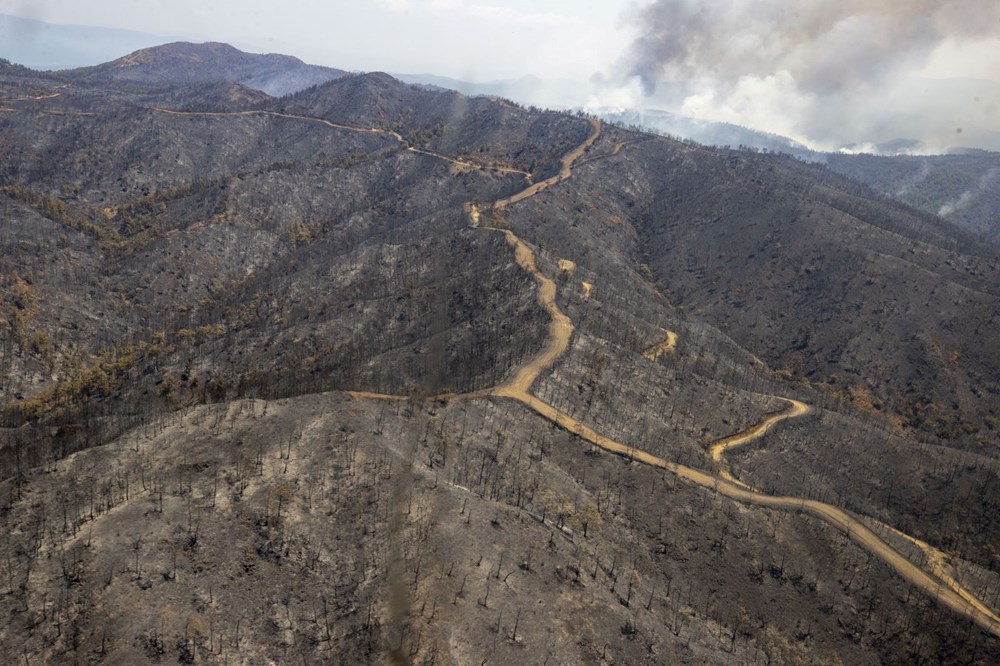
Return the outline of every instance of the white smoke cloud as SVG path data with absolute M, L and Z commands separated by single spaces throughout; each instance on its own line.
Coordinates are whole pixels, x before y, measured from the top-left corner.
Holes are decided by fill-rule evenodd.
M 996 167 L 987 171 L 980 179 L 975 187 L 962 193 L 958 198 L 942 205 L 938 213 L 939 216 L 944 217 L 964 208 L 972 202 L 976 196 L 986 191 L 1000 175 L 1000 167 Z
M 818 148 L 886 139 L 901 127 L 925 130 L 913 117 L 923 111 L 909 106 L 900 84 L 907 76 L 921 71 L 938 49 L 964 43 L 989 43 L 1000 35 L 1000 4 L 992 0 L 804 0 L 792 3 L 781 0 L 658 0 L 636 11 L 633 19 L 641 32 L 620 64 L 621 78 L 637 77 L 647 98 L 662 99 L 664 87 L 688 84 L 688 93 L 673 108 L 697 117 L 752 126 L 787 135 Z M 934 142 L 954 143 L 955 122 L 934 129 Z M 885 106 L 886 96 L 896 95 L 899 105 L 892 109 Z

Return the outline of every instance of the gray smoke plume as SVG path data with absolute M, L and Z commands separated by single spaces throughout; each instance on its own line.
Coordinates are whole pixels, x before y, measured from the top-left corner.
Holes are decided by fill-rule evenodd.
M 641 35 L 633 45 L 631 69 L 650 90 L 661 80 L 710 78 L 723 83 L 733 83 L 746 76 L 764 77 L 785 71 L 805 90 L 813 92 L 833 91 L 859 83 L 877 83 L 900 67 L 926 57 L 934 47 L 946 39 L 1000 35 L 1000 5 L 993 0 L 762 0 L 659 0 L 639 11 Z
M 638 78 L 646 95 L 659 94 L 683 81 L 698 95 L 694 104 L 724 106 L 734 113 L 791 115 L 782 108 L 788 98 L 796 114 L 821 114 L 798 127 L 800 136 L 845 120 L 843 114 L 858 100 L 862 106 L 870 104 L 881 88 L 892 85 L 904 75 L 920 68 L 936 47 L 946 42 L 1000 37 L 1000 3 L 991 0 L 658 0 L 633 13 L 639 33 L 623 63 L 627 76 Z M 862 113 L 846 120 L 851 129 L 862 131 L 873 123 Z

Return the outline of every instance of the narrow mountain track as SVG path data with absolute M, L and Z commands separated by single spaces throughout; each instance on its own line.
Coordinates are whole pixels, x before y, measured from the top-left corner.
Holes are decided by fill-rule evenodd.
M 461 168 L 490 171 L 499 173 L 520 175 L 530 183 L 533 175 L 526 171 L 500 165 L 471 162 L 433 151 L 414 147 L 400 134 L 392 130 L 374 127 L 366 127 L 337 123 L 318 117 L 263 110 L 257 110 L 226 112 L 214 112 L 182 111 L 157 107 L 151 107 L 155 112 L 178 116 L 226 117 L 239 116 L 264 116 L 318 123 L 336 129 L 364 133 L 371 133 L 387 136 L 402 144 L 407 151 L 439 159 Z
M 744 488 L 750 489 L 748 485 L 737 479 L 731 474 L 728 464 L 724 456 L 727 451 L 747 444 L 764 436 L 772 426 L 784 420 L 802 416 L 810 412 L 811 408 L 803 402 L 794 399 L 781 397 L 790 405 L 784 410 L 773 414 L 766 415 L 762 421 L 741 432 L 725 437 L 713 443 L 709 448 L 710 458 L 720 466 L 719 476 Z
M 342 391 L 343 394 L 355 399 L 365 399 L 398 402 L 410 400 L 410 396 L 386 394 L 364 391 Z
M 611 151 L 601 154 L 592 155 L 578 161 L 573 165 L 576 167 L 617 156 L 626 146 L 651 140 L 652 137 L 641 137 L 638 138 L 620 141 L 615 143 Z
M 808 514 L 839 530 L 884 562 L 901 577 L 955 612 L 970 619 L 1000 638 L 1000 616 L 944 572 L 941 567 L 932 565 L 932 574 L 913 563 L 863 523 L 842 509 L 822 502 L 797 497 L 768 495 L 751 488 L 733 477 L 727 468 L 718 476 L 664 459 L 632 446 L 608 438 L 530 393 L 538 377 L 549 368 L 567 351 L 574 329 L 571 319 L 561 311 L 555 301 L 557 290 L 555 282 L 539 271 L 532 249 L 510 230 L 503 230 L 507 242 L 514 250 L 516 263 L 537 280 L 537 302 L 550 316 L 548 335 L 544 348 L 513 373 L 511 377 L 493 388 L 446 397 L 449 401 L 479 399 L 491 397 L 515 400 L 557 425 L 602 449 L 640 463 L 668 471 L 685 480 L 740 502 L 765 507 Z M 790 404 L 787 409 L 767 416 L 760 422 L 741 432 L 721 439 L 709 448 L 712 459 L 724 465 L 724 452 L 762 438 L 775 423 L 807 414 L 811 408 L 803 402 L 788 398 L 781 398 Z M 591 120 L 593 132 L 582 144 L 562 158 L 562 167 L 559 174 L 528 187 L 520 193 L 493 203 L 494 208 L 503 208 L 536 195 L 547 188 L 571 177 L 574 164 L 599 139 L 602 129 L 600 122 Z M 348 392 L 352 397 L 385 400 L 405 400 L 406 396 L 392 396 L 362 392 Z M 478 205 L 469 203 L 466 208 L 472 227 L 479 227 L 481 215 Z M 676 336 L 665 330 L 664 350 L 676 346 Z M 902 537 L 917 544 L 932 548 L 918 540 L 894 529 Z
M 54 110 L 44 110 L 40 112 L 47 115 L 60 116 L 96 116 L 99 115 L 95 112 L 72 111 Z
M 718 440 L 708 449 L 713 461 L 719 464 L 719 476 L 728 481 L 748 490 L 760 492 L 733 476 L 724 455 L 729 451 L 763 437 L 773 425 L 783 420 L 802 416 L 812 411 L 806 404 L 794 399 L 781 398 L 789 403 L 789 407 L 780 412 L 766 416 L 764 420 L 739 433 Z M 874 521 L 878 526 L 913 544 L 923 552 L 931 574 L 936 577 L 967 602 L 984 614 L 995 617 L 992 610 L 962 586 L 954 577 L 954 571 L 948 555 L 942 551 L 921 540 L 880 521 Z
M 51 99 L 60 97 L 62 93 L 58 92 L 53 92 L 34 96 L 24 96 L 12 98 L 0 98 L 0 103 L 7 103 L 23 101 L 35 101 Z M 56 91 L 65 89 L 71 86 L 71 84 L 64 84 L 55 88 Z
M 593 130 L 585 141 L 561 159 L 561 167 L 559 173 L 546 179 L 533 184 L 525 189 L 511 196 L 497 200 L 493 204 L 493 208 L 500 210 L 536 195 L 549 187 L 569 178 L 572 174 L 572 165 L 600 138 L 602 131 L 602 123 L 596 119 L 589 120 Z
M 891 526 L 879 521 L 874 521 L 878 526 L 891 532 L 913 544 L 922 551 L 927 559 L 927 564 L 933 574 L 939 578 L 954 591 L 986 615 L 994 612 L 980 600 L 965 589 L 954 577 L 954 568 L 950 563 L 950 556 L 946 553 L 917 538 L 907 534 Z
M 528 392 L 540 374 L 553 365 L 558 358 L 564 354 L 568 347 L 574 328 L 571 319 L 560 311 L 555 303 L 556 289 L 555 282 L 539 271 L 535 263 L 534 255 L 530 248 L 510 230 L 505 230 L 506 241 L 514 248 L 516 261 L 521 268 L 533 275 L 539 284 L 537 298 L 540 305 L 551 317 L 548 332 L 548 339 L 544 348 L 530 360 L 515 372 L 513 376 L 490 391 L 493 396 L 515 397 Z

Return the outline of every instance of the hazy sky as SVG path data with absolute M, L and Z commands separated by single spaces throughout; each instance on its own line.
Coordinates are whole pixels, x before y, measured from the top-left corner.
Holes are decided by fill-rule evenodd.
M 312 63 L 348 69 L 440 74 L 474 82 L 531 75 L 602 84 L 571 103 L 659 106 L 703 118 L 733 122 L 784 134 L 817 146 L 884 140 L 898 130 L 935 145 L 949 145 L 958 129 L 1000 134 L 1000 112 L 992 97 L 1000 88 L 1000 2 L 994 0 L 490 0 L 69 0 L 0 0 L 0 12 L 57 23 L 120 28 L 197 41 L 225 41 L 241 47 L 292 54 Z M 940 90 L 913 85 L 913 77 L 984 79 L 995 83 L 981 94 L 971 88 L 949 88 L 957 98 L 943 100 Z
M 635 33 L 621 17 L 632 3 L 626 0 L 352 0 L 87 0 L 0 0 L 0 12 L 56 23 L 114 27 L 197 40 L 225 41 L 298 56 L 309 62 L 348 69 L 381 70 L 409 73 L 432 73 L 475 81 L 519 77 L 526 74 L 586 79 L 623 53 Z
M 961 142 L 975 131 L 978 140 L 1000 129 L 1000 103 L 997 86 L 913 86 L 913 77 L 978 78 L 1000 82 L 1000 3 L 995 0 L 675 0 L 656 0 L 636 12 L 639 34 L 620 63 L 626 75 L 635 75 L 644 94 L 656 94 L 666 80 L 688 82 L 676 104 L 687 114 L 767 128 L 778 133 L 833 147 L 852 139 L 857 143 L 915 137 L 937 148 Z

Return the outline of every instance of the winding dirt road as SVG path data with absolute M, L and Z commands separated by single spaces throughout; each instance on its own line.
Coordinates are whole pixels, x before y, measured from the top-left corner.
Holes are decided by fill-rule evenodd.
M 550 330 L 557 329 L 559 337 L 550 341 L 545 350 L 534 358 L 511 379 L 486 394 L 516 400 L 563 428 L 600 448 L 635 461 L 671 472 L 684 479 L 738 501 L 760 506 L 807 513 L 845 533 L 851 539 L 874 554 L 903 578 L 954 611 L 973 620 L 1000 638 L 1000 618 L 980 600 L 956 583 L 958 591 L 947 582 L 915 565 L 860 521 L 841 509 L 822 502 L 794 497 L 768 495 L 748 488 L 736 481 L 729 480 L 667 460 L 604 436 L 527 392 L 536 377 L 558 358 L 567 347 L 572 325 L 554 302 L 554 283 L 536 271 L 533 258 L 520 257 L 517 263 L 529 266 L 539 283 L 539 300 L 554 317 Z M 791 404 L 788 410 L 772 415 L 746 431 L 723 441 L 719 451 L 746 443 L 763 435 L 771 425 L 781 420 L 804 414 L 810 409 L 804 403 L 788 399 Z M 526 246 L 518 238 L 516 247 L 522 255 Z
M 874 521 L 877 525 L 912 543 L 922 551 L 927 559 L 927 564 L 930 568 L 931 572 L 968 602 L 976 607 L 985 614 L 991 614 L 994 612 L 980 600 L 966 590 L 962 586 L 954 577 L 954 568 L 951 564 L 949 555 L 925 542 L 884 523 Z
M 26 96 L 0 99 L 0 103 L 5 103 L 23 101 L 34 101 L 52 99 L 61 96 L 61 92 L 53 92 L 51 93 L 34 96 Z M 71 84 L 64 84 L 55 88 L 54 90 L 60 90 L 65 89 L 71 86 Z
M 781 398 L 790 403 L 786 410 L 766 417 L 763 421 L 741 432 L 719 440 L 713 444 L 709 450 L 712 458 L 720 467 L 719 476 L 747 490 L 758 491 L 732 475 L 724 455 L 728 451 L 764 436 L 770 427 L 779 421 L 805 415 L 812 410 L 804 403 L 790 398 Z M 921 540 L 880 521 L 873 521 L 880 527 L 915 545 L 924 553 L 930 572 L 953 591 L 985 615 L 995 617 L 992 610 L 962 586 L 954 577 L 954 568 L 951 564 L 949 555 Z
M 750 488 L 723 469 L 721 477 L 658 457 L 645 451 L 608 438 L 530 393 L 533 383 L 565 353 L 574 330 L 573 322 L 555 304 L 556 284 L 538 269 L 534 254 L 528 245 L 509 230 L 504 230 L 505 238 L 514 250 L 516 263 L 537 280 L 537 302 L 550 316 L 548 338 L 543 349 L 501 384 L 490 389 L 452 397 L 452 399 L 505 398 L 517 401 L 559 426 L 598 447 L 637 462 L 668 471 L 681 478 L 740 502 L 777 509 L 807 513 L 836 528 L 883 561 L 900 576 L 955 612 L 971 619 L 1000 638 L 1000 616 L 935 565 L 935 573 L 930 573 L 915 565 L 863 523 L 840 508 L 818 501 L 794 497 L 768 495 Z M 807 414 L 811 407 L 798 400 L 782 398 L 790 404 L 787 409 L 767 416 L 759 423 L 739 433 L 721 439 L 710 447 L 712 460 L 724 465 L 724 452 L 760 438 L 776 423 Z M 559 175 L 533 185 L 520 193 L 502 201 L 501 208 L 523 200 L 571 176 L 574 163 L 601 135 L 601 124 L 592 120 L 594 131 L 583 144 L 562 159 L 563 166 Z M 469 204 L 467 208 L 472 226 L 478 226 L 480 215 L 477 205 Z M 676 344 L 676 336 L 665 330 L 667 337 L 661 344 L 665 349 Z M 382 399 L 395 399 L 390 396 L 352 392 L 352 396 Z M 926 544 L 900 532 L 901 536 L 928 548 Z
M 709 450 L 712 460 L 720 466 L 719 476 L 744 488 L 751 489 L 748 485 L 735 478 L 731 473 L 724 455 L 727 451 L 739 447 L 764 436 L 771 426 L 781 421 L 805 415 L 811 411 L 809 406 L 798 400 L 787 398 L 780 398 L 789 403 L 789 407 L 782 411 L 765 416 L 764 420 L 740 432 L 721 439 L 712 444 Z
M 560 311 L 555 302 L 556 284 L 537 269 L 534 255 L 530 248 L 512 232 L 508 230 L 504 232 L 507 242 L 514 248 L 516 261 L 521 268 L 532 274 L 539 283 L 537 297 L 540 306 L 548 312 L 551 318 L 548 331 L 548 340 L 544 348 L 507 380 L 489 391 L 492 396 L 517 398 L 522 395 L 527 395 L 538 376 L 549 367 L 567 350 L 574 328 L 570 318 Z
M 410 396 L 386 394 L 364 391 L 342 391 L 343 394 L 355 399 L 366 399 L 388 401 L 396 402 L 409 400 Z
M 943 570 L 943 554 L 920 541 L 895 530 L 898 534 L 926 550 L 934 573 L 929 573 L 911 562 L 864 524 L 840 508 L 814 500 L 764 494 L 748 487 L 732 477 L 728 470 L 722 470 L 724 478 L 670 461 L 608 438 L 531 394 L 530 390 L 540 374 L 552 366 L 567 350 L 574 328 L 572 321 L 555 305 L 556 284 L 538 270 L 532 249 L 509 230 L 503 232 L 508 243 L 513 247 L 517 264 L 538 281 L 537 300 L 551 318 L 545 347 L 503 383 L 491 389 L 450 398 L 463 399 L 494 397 L 516 400 L 545 418 L 596 446 L 640 463 L 668 471 L 690 482 L 740 502 L 760 506 L 807 513 L 840 530 L 891 567 L 897 574 L 955 612 L 973 620 L 1000 638 L 1000 616 L 960 585 Z M 402 143 L 408 151 L 421 153 L 462 167 L 520 174 L 530 179 L 528 172 L 495 165 L 481 165 L 410 146 L 401 135 L 390 130 L 343 125 L 319 118 L 265 111 L 221 112 L 185 112 L 166 109 L 154 109 L 163 113 L 192 116 L 235 116 L 266 115 L 320 123 L 336 129 L 385 134 Z M 799 401 L 786 398 L 790 406 L 742 432 L 719 440 L 710 449 L 712 459 L 723 466 L 726 451 L 759 438 L 776 422 L 806 414 L 810 408 Z M 496 201 L 492 206 L 502 209 L 531 197 L 551 186 L 571 177 L 573 166 L 601 136 L 602 124 L 591 119 L 592 133 L 581 145 L 563 157 L 560 172 L 510 197 Z M 356 391 L 345 393 L 355 399 L 406 400 L 408 396 L 394 396 Z M 471 204 L 467 208 L 473 227 L 479 223 L 479 208 Z M 612 154 L 617 154 L 625 144 L 616 144 Z
M 572 166 L 599 138 L 602 132 L 602 125 L 600 121 L 591 119 L 590 122 L 593 130 L 589 137 L 579 146 L 561 158 L 561 167 L 559 173 L 544 180 L 540 181 L 509 197 L 497 200 L 493 203 L 493 207 L 500 210 L 531 197 L 553 185 L 569 178 L 572 174 Z
M 181 111 L 157 107 L 152 107 L 153 111 L 170 115 L 183 116 L 221 117 L 234 116 L 266 116 L 318 123 L 336 129 L 365 133 L 381 134 L 392 138 L 402 144 L 407 151 L 428 156 L 439 159 L 461 168 L 490 171 L 501 173 L 521 175 L 530 183 L 533 175 L 526 171 L 500 165 L 471 162 L 436 152 L 414 147 L 400 134 L 392 130 L 374 127 L 366 127 L 337 123 L 321 118 L 310 116 L 263 110 L 238 111 L 230 112 L 213 112 Z

